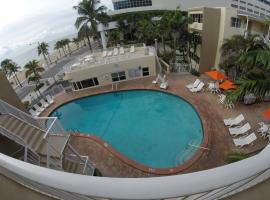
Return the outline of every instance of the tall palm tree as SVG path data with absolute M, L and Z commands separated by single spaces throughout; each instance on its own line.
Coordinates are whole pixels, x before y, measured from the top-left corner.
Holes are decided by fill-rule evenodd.
M 79 16 L 76 20 L 75 24 L 76 28 L 80 31 L 81 31 L 85 32 L 86 36 L 87 37 L 90 49 L 91 49 L 90 36 L 90 31 L 87 31 L 87 27 L 89 27 L 93 35 L 97 36 L 98 32 L 97 27 L 98 23 L 103 23 L 107 24 L 108 16 L 105 12 L 107 8 L 105 6 L 101 5 L 100 4 L 100 0 L 82 0 L 78 5 L 73 7 L 77 12 Z
M 62 53 L 61 52 L 62 46 L 60 42 L 61 41 L 57 41 L 55 44 L 54 48 L 56 51 L 57 49 L 59 54 L 60 56 L 61 57 L 62 57 Z
M 30 61 L 23 67 L 26 69 L 25 74 L 26 78 L 28 78 L 28 83 L 30 82 L 34 82 L 36 86 L 36 88 L 40 94 L 41 94 L 39 90 L 40 81 L 41 77 L 41 74 L 40 73 L 44 71 L 44 68 L 43 68 L 38 65 L 38 61 L 34 60 Z
M 48 47 L 49 47 L 48 43 L 44 42 L 40 42 L 42 43 L 39 43 L 37 49 L 39 57 L 41 54 L 43 55 L 44 59 L 48 66 L 49 66 L 49 61 L 51 64 L 51 60 L 49 54 Z
M 76 37 L 75 36 L 72 40 L 72 44 L 73 42 L 76 46 L 78 50 L 80 47 L 80 40 Z
M 1 62 L 1 67 L 4 71 L 6 75 L 13 76 L 15 83 L 18 83 L 22 88 L 22 85 L 18 78 L 16 73 L 17 73 L 20 68 L 15 62 L 10 59 L 6 59 Z

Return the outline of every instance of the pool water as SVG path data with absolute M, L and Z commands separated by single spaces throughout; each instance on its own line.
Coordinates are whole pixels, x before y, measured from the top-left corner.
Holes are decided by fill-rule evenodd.
M 129 91 L 125 91 L 102 94 L 75 100 L 60 107 L 53 112 L 50 116 L 57 116 L 66 130 L 78 130 L 82 133 L 95 135 L 110 144 L 114 148 L 128 158 L 148 167 L 157 168 L 171 168 L 182 164 L 192 157 L 198 150 L 195 146 L 200 146 L 203 139 L 203 130 L 200 118 L 194 108 L 187 102 L 181 98 L 173 95 L 158 91 L 144 90 L 133 90 Z

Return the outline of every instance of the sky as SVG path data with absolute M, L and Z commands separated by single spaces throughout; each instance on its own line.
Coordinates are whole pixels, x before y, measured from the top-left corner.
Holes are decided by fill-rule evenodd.
M 12 58 L 22 54 L 32 48 L 29 44 L 39 41 L 44 41 L 48 42 L 76 33 L 74 25 L 76 18 L 76 11 L 71 8 L 81 0 L 0 0 L 0 58 L 6 57 L 8 56 Z M 112 5 L 111 0 L 101 0 L 102 3 L 106 5 L 108 9 L 112 9 Z

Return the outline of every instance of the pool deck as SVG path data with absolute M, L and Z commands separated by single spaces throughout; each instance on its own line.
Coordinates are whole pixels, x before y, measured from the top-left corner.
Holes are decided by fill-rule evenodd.
M 173 173 L 187 173 L 217 167 L 225 164 L 224 160 L 228 154 L 235 152 L 252 153 L 261 149 L 268 143 L 257 135 L 258 139 L 250 146 L 242 148 L 236 148 L 229 133 L 228 129 L 223 123 L 223 119 L 236 116 L 242 112 L 245 117 L 246 121 L 250 123 L 252 127 L 252 131 L 258 130 L 258 122 L 262 121 L 267 122 L 265 118 L 260 114 L 270 106 L 270 103 L 261 103 L 248 106 L 239 103 L 234 109 L 230 110 L 225 109 L 222 105 L 218 104 L 218 99 L 217 95 L 204 91 L 200 93 L 193 94 L 186 89 L 185 85 L 193 83 L 197 77 L 190 75 L 182 75 L 172 74 L 168 76 L 169 87 L 167 92 L 180 96 L 190 102 L 197 110 L 202 120 L 205 136 L 207 139 L 207 147 L 210 150 L 201 150 L 199 156 L 193 158 L 194 160 L 187 163 L 179 168 L 180 170 L 170 171 Z M 147 172 L 138 166 L 134 167 L 134 163 L 130 163 L 128 159 L 124 160 L 108 145 L 96 138 L 85 138 L 75 133 L 71 138 L 71 142 L 82 155 L 88 155 L 91 160 L 101 172 L 104 176 L 113 177 L 141 177 L 156 176 L 155 173 Z M 55 103 L 43 112 L 41 116 L 47 116 L 56 108 L 66 102 L 83 97 L 100 93 L 111 92 L 111 85 L 102 87 L 86 89 L 81 91 L 64 93 L 55 98 Z M 160 90 L 159 87 L 152 84 L 153 76 L 148 78 L 140 79 L 118 83 L 118 90 L 141 89 L 149 89 Z M 206 76 L 199 77 L 206 83 L 212 80 Z

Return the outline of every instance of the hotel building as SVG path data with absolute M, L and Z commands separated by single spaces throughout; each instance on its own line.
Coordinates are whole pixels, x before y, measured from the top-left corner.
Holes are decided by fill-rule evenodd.
M 178 6 L 182 10 L 188 12 L 189 16 L 193 18 L 193 23 L 189 25 L 189 31 L 197 34 L 201 44 L 191 55 L 196 68 L 200 72 L 204 72 L 214 67 L 219 69 L 219 65 L 222 60 L 221 55 L 221 47 L 225 38 L 230 38 L 234 35 L 257 34 L 262 35 L 268 42 L 269 33 L 269 27 L 263 23 L 264 19 L 270 17 L 270 1 L 266 0 L 206 0 L 202 1 L 194 0 L 172 0 L 168 1 L 160 0 L 113 0 L 114 11 L 112 11 L 108 14 L 113 15 L 129 12 L 152 10 L 175 10 Z

